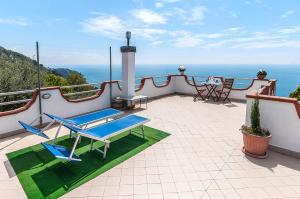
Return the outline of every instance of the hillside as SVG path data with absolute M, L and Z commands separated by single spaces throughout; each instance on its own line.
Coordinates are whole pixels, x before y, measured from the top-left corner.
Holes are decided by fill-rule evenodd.
M 17 52 L 6 49 L 0 46 L 0 92 L 6 92 L 27 89 L 32 89 L 37 87 L 37 73 L 36 62 L 30 58 L 24 55 Z M 61 68 L 57 69 L 47 68 L 40 64 L 41 68 L 41 80 L 42 86 L 51 86 L 70 85 L 74 83 L 86 83 L 85 77 L 79 73 L 75 71 L 69 69 Z M 71 82 L 69 76 L 77 76 L 72 78 L 71 79 L 79 79 L 81 81 Z
M 37 88 L 37 62 L 24 55 L 14 51 L 6 49 L 0 46 L 0 92 L 8 92 L 29 89 L 33 89 Z M 75 71 L 68 69 L 61 68 L 59 69 L 55 69 L 47 68 L 40 64 L 41 68 L 41 81 L 42 87 L 49 86 L 56 86 L 85 84 L 87 83 L 85 77 L 81 74 Z M 4 102 L 30 98 L 32 94 L 21 94 L 23 95 L 4 96 L 0 97 L 0 103 Z M 22 104 L 18 104 L 16 105 L 12 105 L 0 106 L 0 111 L 8 110 L 24 105 Z M 88 86 L 84 88 L 65 89 L 62 91 L 66 93 L 90 89 Z
M 48 68 L 52 73 L 62 77 L 65 78 L 66 78 L 70 75 L 74 73 L 80 74 L 79 72 L 66 68 Z

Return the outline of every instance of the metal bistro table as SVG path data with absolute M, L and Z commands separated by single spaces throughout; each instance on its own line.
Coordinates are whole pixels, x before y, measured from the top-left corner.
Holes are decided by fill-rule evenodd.
M 221 80 L 217 80 L 217 79 L 212 78 L 202 84 L 206 87 L 207 91 L 208 91 L 206 96 L 204 97 L 207 99 L 212 98 L 214 102 L 215 100 L 216 102 L 215 98 L 217 98 L 216 88 L 220 85 L 222 85 L 222 81 Z

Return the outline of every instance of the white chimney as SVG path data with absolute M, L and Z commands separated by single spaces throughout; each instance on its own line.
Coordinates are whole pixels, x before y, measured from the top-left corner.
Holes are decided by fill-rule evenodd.
M 127 44 L 127 46 L 123 46 L 121 47 L 122 59 L 122 97 L 125 98 L 130 98 L 134 96 L 135 94 L 135 59 L 136 47 L 134 46 L 130 46 L 130 40 L 131 34 L 130 32 L 126 32 Z

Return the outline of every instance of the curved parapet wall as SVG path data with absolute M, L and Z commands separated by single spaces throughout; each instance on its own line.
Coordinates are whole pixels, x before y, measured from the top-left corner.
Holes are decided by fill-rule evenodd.
M 24 106 L 11 110 L 2 112 L 0 112 L 0 117 L 9 116 L 7 115 L 12 115 L 28 110 L 35 102 L 37 98 L 39 93 L 38 94 L 38 90 L 37 90 L 32 93 L 32 95 L 31 100 L 27 102 Z
M 42 99 L 42 106 L 43 112 L 50 113 L 64 117 L 69 117 L 90 112 L 109 107 L 110 105 L 110 82 L 103 82 L 101 85 L 100 91 L 91 97 L 75 100 L 70 100 L 64 97 L 60 88 L 60 87 L 41 88 L 41 95 L 47 94 L 51 98 L 47 99 Z M 153 77 L 143 78 L 139 87 L 135 92 L 136 95 L 145 95 L 150 98 L 154 98 L 168 95 L 176 93 L 180 94 L 191 95 L 196 93 L 194 86 L 188 79 L 187 75 L 169 75 L 166 80 L 165 84 L 159 85 L 156 84 Z M 32 99 L 23 107 L 14 110 L 0 113 L 0 124 L 7 124 L 0 126 L 0 137 L 7 133 L 21 129 L 17 122 L 19 120 L 26 122 L 30 122 L 39 116 L 39 110 L 38 91 L 34 91 Z M 250 91 L 257 90 L 269 82 L 267 81 L 253 80 L 252 84 L 246 89 L 234 89 L 231 94 L 230 98 L 245 100 L 246 93 Z M 111 81 L 113 97 L 121 96 L 121 90 L 118 81 Z M 48 118 L 44 118 L 43 122 L 48 122 Z M 218 78 L 222 79 L 222 77 L 214 77 Z
M 69 117 L 106 108 L 110 106 L 110 82 L 103 82 L 101 85 L 101 90 L 95 95 L 90 97 L 77 100 L 69 100 L 65 98 L 62 94 L 60 87 L 56 87 L 44 88 L 41 89 L 41 95 L 48 94 L 46 95 L 52 96 L 48 99 L 42 99 L 42 111 L 48 113 L 58 115 L 64 117 Z M 29 123 L 31 122 L 39 116 L 39 101 L 37 97 L 38 91 L 34 92 L 32 100 L 28 102 L 25 106 L 14 110 L 0 113 L 0 124 L 6 124 L 4 125 L 0 125 L 0 138 L 5 134 L 21 129 L 17 121 L 20 120 Z M 113 97 L 119 96 L 121 92 L 118 82 L 115 80 L 112 84 L 112 93 Z M 43 117 L 43 122 L 48 122 L 49 118 Z
M 246 100 L 246 94 L 250 92 L 256 92 L 263 87 L 269 84 L 269 80 L 265 79 L 261 80 L 257 79 L 253 79 L 250 85 L 246 88 L 233 88 L 231 92 L 229 97 L 232 99 L 241 100 Z
M 247 94 L 246 125 L 250 126 L 250 121 L 251 107 L 253 102 L 257 97 L 259 100 L 260 112 L 261 124 L 262 128 L 268 129 L 272 135 L 272 138 L 270 142 L 271 148 L 279 152 L 287 154 L 294 155 L 300 158 L 300 144 L 299 146 L 300 135 L 299 131 L 300 127 L 300 105 L 297 99 L 284 97 L 274 96 L 269 95 L 268 93 L 272 93 L 272 89 L 267 86 L 262 88 L 258 94 L 254 92 Z M 270 84 L 271 87 L 273 86 Z
M 156 85 L 156 84 L 153 77 L 147 77 L 142 79 L 139 88 L 135 90 L 136 95 L 144 95 L 150 97 L 148 98 L 153 98 L 161 96 L 169 95 L 173 93 L 175 93 L 174 84 L 175 84 L 174 80 L 173 75 L 169 75 L 166 82 L 164 85 Z

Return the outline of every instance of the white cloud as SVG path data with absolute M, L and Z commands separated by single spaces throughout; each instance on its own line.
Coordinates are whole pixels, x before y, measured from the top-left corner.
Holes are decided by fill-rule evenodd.
M 151 10 L 147 9 L 138 9 L 140 10 L 135 10 L 131 11 L 132 16 L 133 16 L 138 19 L 147 24 L 165 24 L 167 20 L 164 16 L 157 13 Z
M 23 26 L 28 26 L 30 23 L 24 18 L 0 18 L 0 24 L 12 25 Z
M 210 47 L 221 47 L 228 43 L 228 40 L 224 40 L 222 41 L 215 42 L 211 43 L 209 43 L 205 46 Z
M 300 48 L 300 41 L 294 40 L 296 41 L 288 41 L 284 40 L 280 41 L 274 41 L 270 40 L 272 41 L 256 42 L 251 42 L 235 45 L 230 48 L 237 48 L 254 49 L 272 48 L 280 48 L 284 47 L 289 48 Z
M 182 0 L 159 0 L 162 2 L 169 3 L 173 3 L 181 1 Z
M 202 22 L 202 21 L 204 17 L 205 11 L 206 13 L 207 8 L 203 6 L 198 6 L 194 7 L 191 11 L 191 15 L 190 17 L 186 17 L 185 20 L 185 24 L 196 24 Z
M 278 30 L 279 33 L 285 34 L 289 34 L 300 33 L 300 26 L 294 26 L 290 27 L 284 28 Z
M 99 34 L 107 36 L 114 38 L 116 38 L 123 32 L 124 32 L 125 27 L 122 22 L 118 17 L 111 15 L 102 15 L 92 18 L 90 18 L 81 23 L 82 29 L 82 30 L 86 32 L 90 32 Z
M 92 33 L 103 35 L 114 39 L 120 39 L 122 34 L 127 30 L 131 30 L 132 34 L 141 37 L 149 39 L 155 39 L 159 36 L 167 33 L 167 31 L 163 29 L 152 28 L 148 28 L 136 26 L 128 22 L 122 22 L 117 16 L 111 15 L 106 15 L 102 14 L 99 16 L 90 18 L 81 23 L 82 29 L 82 31 Z
M 289 16 L 294 14 L 296 12 L 293 10 L 289 10 L 287 11 L 280 16 L 281 20 L 282 19 L 289 17 Z
M 174 41 L 174 46 L 180 48 L 195 47 L 202 43 L 203 40 L 197 37 L 189 36 L 185 36 L 187 37 L 182 37 L 175 40 Z
M 150 39 L 158 39 L 158 35 L 159 36 L 163 35 L 167 33 L 167 31 L 163 29 L 147 28 L 134 28 L 132 29 L 131 29 L 133 34 L 138 36 Z
M 224 35 L 220 33 L 212 33 L 208 34 L 198 34 L 197 36 L 202 38 L 215 39 L 224 37 Z
M 180 0 L 160 0 L 155 3 L 155 7 L 158 8 L 164 7 L 164 4 L 170 3 L 174 3 L 182 1 Z
M 232 28 L 228 28 L 223 31 L 235 32 L 233 31 L 239 31 L 243 29 L 242 27 L 230 27 Z
M 159 8 L 164 7 L 164 4 L 161 2 L 156 2 L 155 5 L 155 7 Z

